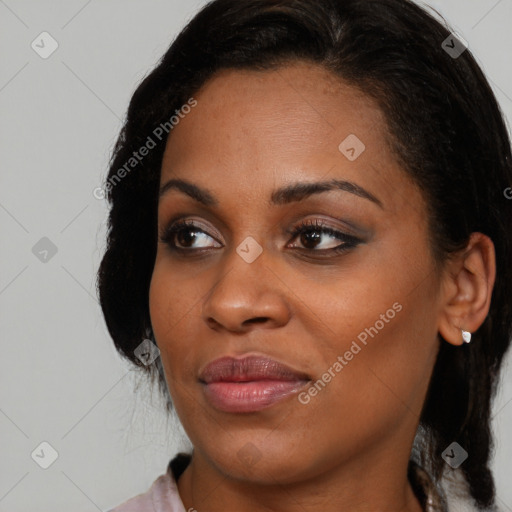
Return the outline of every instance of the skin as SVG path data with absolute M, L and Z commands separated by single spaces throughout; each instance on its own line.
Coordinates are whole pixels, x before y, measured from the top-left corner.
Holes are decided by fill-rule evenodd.
M 486 236 L 475 232 L 466 250 L 448 262 L 440 272 L 435 271 L 427 236 L 426 205 L 421 192 L 400 167 L 386 143 L 386 120 L 374 101 L 314 64 L 298 62 L 267 72 L 224 70 L 217 74 L 194 96 L 199 104 L 170 132 L 162 164 L 161 186 L 171 179 L 184 179 L 212 193 L 219 205 L 206 207 L 174 187 L 160 197 L 158 216 L 159 233 L 180 214 L 206 232 L 184 246 L 188 253 L 173 252 L 167 242 L 159 241 L 150 290 L 150 314 L 168 385 L 179 418 L 194 447 L 194 458 L 177 483 L 186 509 L 253 511 L 421 511 L 406 476 L 407 463 L 442 335 L 445 342 L 462 345 L 461 327 L 473 333 L 487 316 L 495 274 L 494 246 Z M 198 379 L 199 372 L 208 362 L 225 355 L 259 354 L 268 356 L 319 379 L 347 351 L 360 332 L 374 325 L 396 303 L 403 306 L 328 384 L 305 405 L 292 396 L 258 413 L 237 414 L 218 411 L 206 400 Z M 382 206 L 344 190 L 321 192 L 288 204 L 269 205 L 272 190 L 293 183 L 335 179 L 351 180 L 380 200 Z M 324 233 L 318 241 L 286 233 L 304 220 L 323 220 L 328 227 L 359 237 L 361 243 L 343 253 L 328 255 L 325 250 L 344 242 Z M 349 134 L 356 134 L 366 149 L 352 162 L 337 147 Z M 235 250 L 250 235 L 264 251 L 249 264 Z M 256 456 L 252 462 L 238 455 L 249 442 Z M 209 249 L 202 255 L 192 256 L 190 247 Z M 175 237 L 175 243 L 187 244 L 187 238 Z

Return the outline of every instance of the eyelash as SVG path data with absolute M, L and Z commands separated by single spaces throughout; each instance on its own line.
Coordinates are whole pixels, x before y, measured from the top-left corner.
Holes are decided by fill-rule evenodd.
M 322 234 L 330 235 L 342 241 L 338 246 L 328 249 L 319 250 L 303 248 L 297 248 L 300 250 L 316 253 L 331 254 L 341 254 L 357 246 L 362 241 L 353 235 L 349 235 L 325 225 L 322 221 L 315 219 L 314 221 L 308 220 L 302 222 L 297 226 L 291 230 L 285 232 L 294 239 L 298 236 L 304 234 L 318 232 Z M 194 249 L 188 249 L 177 247 L 173 239 L 177 233 L 183 230 L 203 233 L 211 237 L 209 234 L 194 224 L 193 221 L 179 220 L 165 229 L 159 238 L 162 243 L 166 243 L 172 251 L 184 253 L 193 251 L 202 252 L 210 250 L 206 248 Z

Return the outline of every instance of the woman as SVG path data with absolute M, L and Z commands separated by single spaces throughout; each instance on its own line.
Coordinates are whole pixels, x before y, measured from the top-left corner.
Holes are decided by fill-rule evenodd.
M 215 0 L 194 17 L 133 95 L 125 124 L 115 148 L 105 189 L 110 203 L 108 245 L 98 275 L 98 287 L 106 323 L 119 353 L 157 379 L 170 411 L 175 410 L 194 447 L 192 454 L 178 454 L 149 490 L 115 508 L 114 512 L 208 510 L 437 511 L 492 510 L 497 500 L 489 464 L 491 453 L 490 410 L 501 363 L 510 343 L 512 323 L 512 202 L 506 198 L 512 184 L 510 141 L 495 96 L 463 40 L 426 11 L 407 0 Z

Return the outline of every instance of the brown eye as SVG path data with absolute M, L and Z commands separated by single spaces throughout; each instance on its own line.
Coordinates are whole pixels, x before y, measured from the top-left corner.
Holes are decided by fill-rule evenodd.
M 177 241 L 178 245 L 182 246 L 189 247 L 189 245 L 193 245 L 194 241 L 200 238 L 198 235 L 199 231 L 193 231 L 189 228 L 182 228 L 175 232 L 175 240 Z
M 160 239 L 161 242 L 168 244 L 171 249 L 180 250 L 199 250 L 211 247 L 213 245 L 206 243 L 208 242 L 208 238 L 215 241 L 214 247 L 220 247 L 213 237 L 212 237 L 192 222 L 179 221 L 166 228 Z
M 352 236 L 327 226 L 320 221 L 307 221 L 298 226 L 296 229 L 289 233 L 295 240 L 296 237 L 302 247 L 297 247 L 295 243 L 292 247 L 317 252 L 323 252 L 328 253 L 332 251 L 338 252 L 342 252 L 354 247 L 361 241 L 356 237 Z

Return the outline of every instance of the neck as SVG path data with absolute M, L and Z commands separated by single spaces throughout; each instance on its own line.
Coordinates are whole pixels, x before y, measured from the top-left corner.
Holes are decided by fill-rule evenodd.
M 406 512 L 424 512 L 407 478 L 408 453 L 405 460 L 393 453 L 368 454 L 355 461 L 334 467 L 311 478 L 298 482 L 284 483 L 269 474 L 257 482 L 237 479 L 223 472 L 211 463 L 200 451 L 194 450 L 194 454 L 190 463 L 178 480 L 178 489 L 186 511 L 195 511 L 223 512 L 227 509 L 242 512 L 303 512 L 304 510 L 328 512 L 348 511 L 353 512 L 383 511 Z

